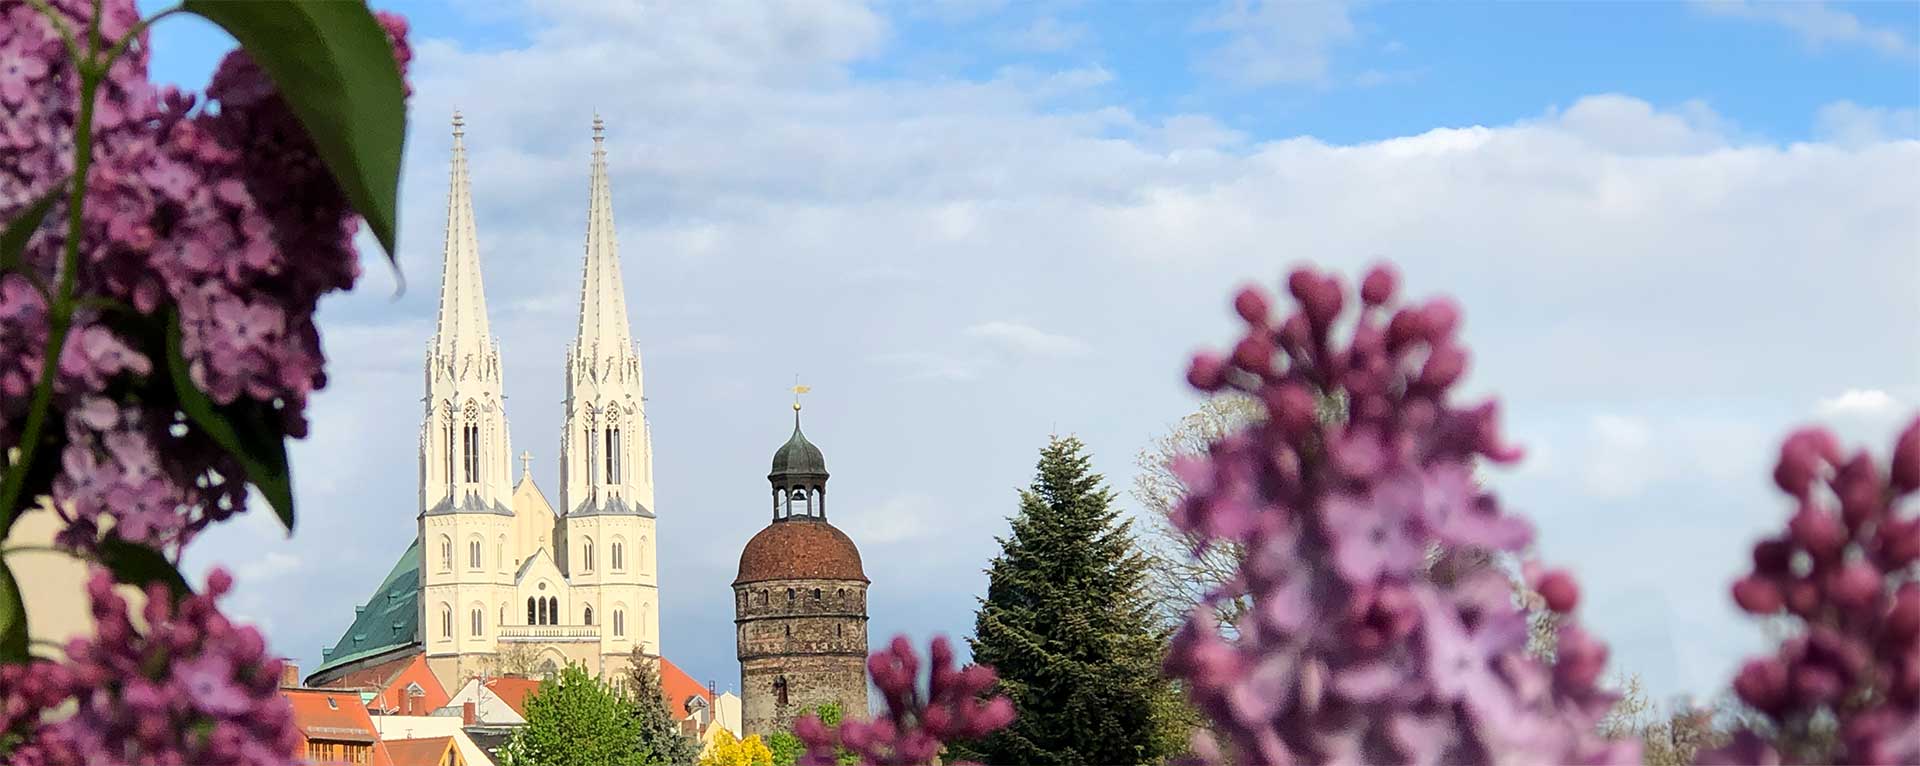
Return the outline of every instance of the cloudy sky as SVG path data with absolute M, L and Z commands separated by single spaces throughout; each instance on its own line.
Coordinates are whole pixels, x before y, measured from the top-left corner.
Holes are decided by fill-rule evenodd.
M 360 287 L 321 306 L 332 385 L 314 401 L 314 435 L 293 449 L 300 529 L 290 540 L 262 513 L 205 536 L 191 564 L 228 563 L 241 575 L 231 609 L 263 626 L 277 649 L 311 668 L 413 536 L 421 368 L 438 280 L 452 110 L 466 112 L 487 295 L 504 355 L 515 451 L 532 450 L 540 484 L 555 487 L 563 350 L 577 307 L 592 115 L 605 116 L 631 319 L 645 359 L 658 474 L 665 652 L 699 678 L 735 687 L 729 586 L 741 544 L 767 522 L 765 467 L 789 431 L 792 376 L 812 385 L 806 425 L 833 470 L 834 516 L 864 551 L 875 635 L 967 634 L 987 563 L 1048 433 L 1079 434 L 1114 487 L 1129 487 L 1136 452 L 1197 403 L 1181 379 L 1190 352 L 1232 340 L 1231 290 L 1309 261 L 1352 274 L 1382 257 L 1400 264 L 1415 295 L 1450 293 L 1465 302 L 1474 394 L 1500 396 L 1531 459 L 1493 479 L 1512 505 L 1539 521 L 1544 555 L 1574 568 L 1587 587 L 1586 615 L 1656 695 L 1713 692 L 1760 637 L 1724 595 L 1750 541 L 1788 512 L 1766 477 L 1780 435 L 1816 419 L 1880 449 L 1920 396 L 1920 8 L 1912 4 L 1452 4 L 803 0 L 721 3 L 393 2 L 412 19 L 416 52 L 399 255 L 407 289 L 370 249 Z M 198 85 L 228 43 L 211 27 L 178 19 L 156 27 L 157 76 Z

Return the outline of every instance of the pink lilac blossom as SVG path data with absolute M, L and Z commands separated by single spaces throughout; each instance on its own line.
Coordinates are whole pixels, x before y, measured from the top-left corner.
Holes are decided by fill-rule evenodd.
M 1445 299 L 1396 308 L 1397 275 L 1384 265 L 1368 273 L 1354 302 L 1337 277 L 1301 268 L 1286 281 L 1298 310 L 1275 318 L 1266 292 L 1249 287 L 1232 302 L 1249 331 L 1228 354 L 1199 353 L 1189 367 L 1188 382 L 1205 392 L 1236 389 L 1263 401 L 1269 418 L 1214 442 L 1206 456 L 1183 459 L 1172 466 L 1190 493 L 1171 515 L 1176 525 L 1207 545 L 1233 541 L 1248 551 L 1238 577 L 1215 598 L 1251 595 L 1252 607 L 1230 637 L 1214 624 L 1211 605 L 1202 604 L 1175 636 L 1165 669 L 1186 680 L 1190 698 L 1210 716 L 1224 741 L 1197 737 L 1194 752 L 1205 761 L 1245 763 L 1638 763 L 1638 743 L 1601 739 L 1596 725 L 1616 697 L 1596 687 L 1607 650 L 1565 615 L 1556 662 L 1546 664 L 1527 655 L 1528 623 L 1506 576 L 1486 567 L 1444 579 L 1427 575 L 1423 553 L 1428 547 L 1516 553 L 1532 539 L 1531 525 L 1503 513 L 1496 498 L 1471 481 L 1474 462 L 1514 463 L 1521 453 L 1500 440 L 1494 404 L 1455 406 L 1448 393 L 1465 372 L 1468 355 L 1456 336 L 1460 311 Z M 1529 580 L 1559 612 L 1572 612 L 1579 592 L 1568 575 L 1528 566 Z M 1346 403 L 1346 417 L 1323 424 L 1316 403 L 1335 395 Z
M 320 295 L 351 286 L 359 271 L 352 240 L 359 222 L 287 104 L 245 52 L 235 51 L 222 60 L 207 91 L 208 101 L 148 81 L 148 44 L 145 31 L 108 70 L 97 91 L 75 283 L 78 297 L 115 302 L 145 316 L 177 310 L 189 376 L 216 404 L 256 401 L 279 417 L 286 434 L 306 435 L 305 401 L 325 380 L 320 342 L 312 316 Z M 86 549 L 103 533 L 175 551 L 204 526 L 245 509 L 244 470 L 194 429 L 180 437 L 171 411 L 129 409 L 116 418 L 84 418 L 76 411 L 119 378 L 158 375 L 157 349 L 135 348 L 104 315 L 90 311 L 77 316 L 57 364 L 53 424 L 64 423 L 70 438 L 54 493 L 57 507 L 71 507 L 66 545 Z M 0 0 L 0 167 L 0 220 L 11 220 L 73 172 L 81 84 L 75 63 L 52 23 L 24 0 Z M 0 275 L 0 449 L 17 446 L 50 329 L 46 297 L 25 274 Z M 42 285 L 54 284 L 66 237 L 67 204 L 62 196 L 24 249 L 23 266 Z M 101 36 L 109 45 L 123 38 L 140 18 L 134 0 L 104 0 L 99 7 Z M 93 17 L 94 0 L 52 0 L 51 7 L 69 28 L 84 32 Z M 403 19 L 378 13 L 403 71 L 411 58 Z M 135 453 L 159 457 L 130 472 L 123 456 Z
M 828 730 L 817 716 L 809 715 L 794 721 L 794 732 L 808 748 L 799 763 L 803 766 L 832 766 L 840 749 L 854 753 L 862 763 L 877 766 L 907 766 L 933 763 L 947 741 L 980 738 L 1010 725 L 1015 715 L 1009 698 L 980 699 L 998 680 L 992 669 L 976 664 L 955 670 L 953 650 L 945 637 L 936 637 L 931 645 L 927 694 L 921 697 L 917 683 L 919 660 L 905 636 L 896 636 L 887 649 L 870 655 L 868 674 L 886 702 L 886 713 L 872 721 L 843 720 L 836 729 Z
M 1784 441 L 1774 475 L 1778 485 L 1797 505 L 1783 532 L 1754 545 L 1752 572 L 1732 585 L 1731 596 L 1741 609 L 1762 618 L 1789 619 L 1801 628 L 1771 656 L 1748 660 L 1732 683 L 1737 696 L 1765 719 L 1764 732 L 1740 731 L 1726 747 L 1701 755 L 1706 763 L 1818 763 L 1903 764 L 1920 762 L 1920 581 L 1915 580 L 1915 563 L 1920 560 L 1920 508 L 1913 493 L 1920 484 L 1920 419 L 1916 419 L 1897 437 L 1890 464 L 1884 471 L 1865 449 L 1846 454 L 1828 431 L 1810 428 L 1794 432 Z M 1831 722 L 1837 737 L 1811 736 L 1821 722 Z
M 267 656 L 264 640 L 254 628 L 231 624 L 215 604 L 231 588 L 232 579 L 223 569 L 212 571 L 205 593 L 174 601 L 162 586 L 150 586 L 139 626 L 107 573 L 96 570 L 87 586 L 96 625 L 95 637 L 70 641 L 63 664 L 36 663 L 30 676 L 11 670 L 30 666 L 0 666 L 0 681 L 19 676 L 21 683 L 0 684 L 0 724 L 0 738 L 10 733 L 21 740 L 8 755 L 11 763 L 59 766 L 99 763 L 181 764 L 284 764 L 302 743 L 288 703 L 278 692 L 282 661 Z M 76 707 L 69 717 L 51 722 L 40 719 L 44 712 L 69 701 Z

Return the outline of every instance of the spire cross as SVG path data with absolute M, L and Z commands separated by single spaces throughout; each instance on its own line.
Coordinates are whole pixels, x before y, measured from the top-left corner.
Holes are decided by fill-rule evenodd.
M 523 466 L 523 475 L 530 474 L 530 462 L 533 457 L 530 451 L 524 451 L 520 456 Z
M 796 373 L 795 378 L 795 385 L 790 389 L 794 394 L 794 400 L 793 409 L 797 412 L 801 410 L 800 394 L 810 393 L 810 386 L 799 385 L 799 377 Z

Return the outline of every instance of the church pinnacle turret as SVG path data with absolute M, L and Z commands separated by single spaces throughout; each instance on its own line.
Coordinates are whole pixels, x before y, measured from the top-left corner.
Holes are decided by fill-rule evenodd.
M 593 123 L 593 142 L 579 321 L 576 339 L 568 348 L 566 387 L 566 429 L 562 444 L 562 512 L 568 516 L 616 513 L 650 514 L 653 497 L 651 447 L 645 413 L 641 358 L 631 339 L 612 208 L 604 122 L 596 116 Z
M 577 346 L 585 357 L 597 363 L 627 354 L 632 348 L 613 217 L 606 159 L 604 122 L 596 115 L 593 125 L 594 147 L 591 166 L 588 222 Z
M 486 355 L 493 345 L 479 264 L 479 253 L 466 152 L 464 145 L 464 120 L 457 110 L 452 117 L 453 143 L 448 198 L 448 211 L 439 312 L 433 351 L 446 363 L 463 364 Z
M 437 326 L 427 352 L 425 411 L 421 435 L 421 506 L 424 513 L 479 511 L 502 513 L 511 490 L 510 440 L 505 412 L 499 346 L 491 335 L 483 289 L 462 116 L 456 111 L 452 119 L 453 144 L 449 180 L 447 222 Z

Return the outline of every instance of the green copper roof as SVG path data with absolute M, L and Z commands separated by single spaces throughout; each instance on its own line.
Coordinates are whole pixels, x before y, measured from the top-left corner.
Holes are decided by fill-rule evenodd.
M 418 600 L 422 556 L 420 543 L 417 537 L 394 566 L 366 604 L 358 608 L 353 623 L 326 655 L 314 674 L 364 658 L 420 642 Z
M 776 453 L 773 458 L 770 479 L 776 479 L 783 476 L 815 476 L 824 478 L 827 472 L 822 451 L 806 439 L 800 428 L 799 413 L 795 411 L 795 428 L 791 437 Z

